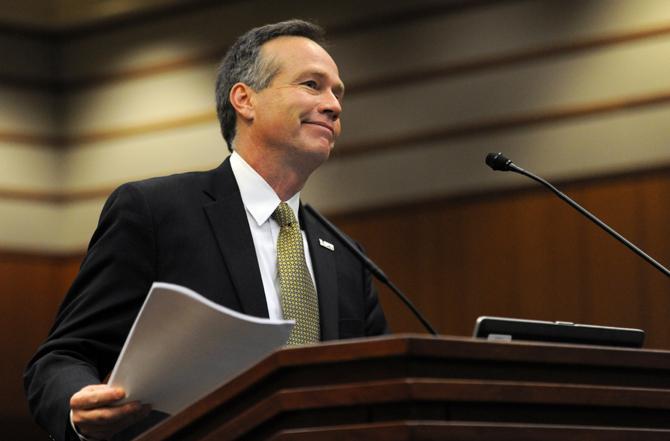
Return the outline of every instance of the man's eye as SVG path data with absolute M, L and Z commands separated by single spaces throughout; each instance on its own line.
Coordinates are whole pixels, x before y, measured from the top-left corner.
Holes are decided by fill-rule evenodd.
M 311 80 L 307 81 L 306 81 L 302 84 L 310 88 L 317 89 L 318 87 L 318 85 L 316 81 Z

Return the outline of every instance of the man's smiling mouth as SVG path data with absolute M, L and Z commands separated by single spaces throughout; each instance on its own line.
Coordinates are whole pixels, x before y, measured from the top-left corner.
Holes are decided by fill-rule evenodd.
M 333 126 L 327 123 L 318 121 L 306 121 L 304 122 L 305 124 L 316 125 L 325 128 L 331 132 L 331 134 L 334 134 L 334 130 Z

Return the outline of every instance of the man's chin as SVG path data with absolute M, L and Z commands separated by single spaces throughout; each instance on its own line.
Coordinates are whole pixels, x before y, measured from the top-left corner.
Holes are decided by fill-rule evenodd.
M 323 156 L 324 160 L 328 158 L 331 152 L 334 147 L 334 141 L 330 139 L 322 138 L 317 141 L 311 145 L 308 149 L 314 156 Z
M 313 170 L 317 168 L 321 165 L 328 159 L 333 148 L 333 144 L 329 143 L 326 145 L 322 144 L 318 145 L 314 145 L 302 151 L 301 156 L 302 156 L 302 160 L 305 165 Z
M 322 161 L 326 161 L 330 156 L 332 151 L 334 148 L 334 142 L 330 142 L 327 146 L 324 146 L 321 152 L 322 156 Z

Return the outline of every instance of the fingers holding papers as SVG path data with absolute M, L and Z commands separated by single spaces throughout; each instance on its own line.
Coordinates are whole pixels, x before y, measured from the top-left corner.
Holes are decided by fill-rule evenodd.
M 72 422 L 79 434 L 88 439 L 107 439 L 122 430 L 147 416 L 151 410 L 150 406 L 136 401 L 121 404 L 118 402 L 127 396 L 122 388 L 101 384 L 86 386 L 72 396 L 70 402 L 72 412 L 71 417 Z

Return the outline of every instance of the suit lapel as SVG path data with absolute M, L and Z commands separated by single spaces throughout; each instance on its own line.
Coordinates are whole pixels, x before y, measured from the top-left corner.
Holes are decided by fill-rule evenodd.
M 268 317 L 267 303 L 265 297 L 260 271 L 244 206 L 228 158 L 215 172 L 211 187 L 204 191 L 215 200 L 203 206 L 208 217 L 226 266 L 230 273 L 243 313 L 260 317 Z
M 331 250 L 320 245 L 319 239 L 333 244 L 335 240 L 315 219 L 303 210 L 301 205 L 300 211 L 301 219 L 307 238 L 313 267 L 319 301 L 322 340 L 331 340 L 339 338 L 337 269 L 336 265 L 335 254 L 338 250 Z

